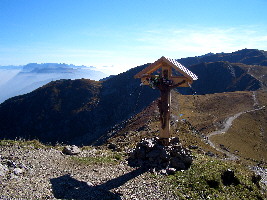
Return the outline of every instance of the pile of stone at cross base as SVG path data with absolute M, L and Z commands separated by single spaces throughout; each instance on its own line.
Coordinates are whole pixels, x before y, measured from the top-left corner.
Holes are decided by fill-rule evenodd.
M 129 165 L 131 166 L 144 168 L 146 170 L 150 170 L 151 172 L 165 174 L 174 174 L 178 170 L 185 170 L 189 168 L 192 163 L 192 159 L 193 157 L 188 149 L 183 148 L 179 142 L 179 139 L 175 137 L 169 139 L 169 145 L 165 146 L 162 144 L 158 137 L 154 138 L 148 139 L 143 139 L 130 154 L 128 161 Z

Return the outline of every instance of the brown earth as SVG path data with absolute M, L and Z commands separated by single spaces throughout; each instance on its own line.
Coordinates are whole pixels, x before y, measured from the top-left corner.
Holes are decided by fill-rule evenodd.
M 194 145 L 198 146 L 198 152 L 212 152 L 218 155 L 224 156 L 206 143 L 206 136 L 214 131 L 219 130 L 224 128 L 224 122 L 230 117 L 238 113 L 252 110 L 255 108 L 267 105 L 267 93 L 262 90 L 257 92 L 234 92 L 203 95 L 181 95 L 175 92 L 172 93 L 171 122 L 171 135 L 178 137 L 182 143 L 187 147 Z M 267 128 L 266 123 L 266 109 L 243 114 L 234 121 L 227 134 L 219 135 L 212 137 L 212 141 L 234 153 L 243 158 L 253 160 L 257 162 L 266 161 L 266 132 Z M 116 144 L 122 148 L 127 149 L 133 146 L 143 138 L 155 137 L 159 135 L 159 114 L 156 100 L 150 106 L 131 119 L 125 122 L 125 127 L 115 132 L 108 142 Z

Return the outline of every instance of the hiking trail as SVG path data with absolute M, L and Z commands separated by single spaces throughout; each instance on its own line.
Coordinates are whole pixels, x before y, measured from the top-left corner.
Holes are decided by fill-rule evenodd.
M 207 135 L 207 140 L 208 144 L 214 148 L 218 151 L 225 154 L 228 158 L 227 159 L 232 160 L 236 160 L 240 159 L 235 155 L 231 153 L 226 149 L 222 149 L 222 148 L 216 146 L 214 142 L 211 141 L 211 137 L 215 135 L 220 135 L 225 133 L 229 130 L 233 123 L 233 121 L 243 114 L 251 112 L 254 112 L 265 108 L 265 106 L 261 106 L 260 108 L 256 97 L 256 93 L 257 92 L 253 91 L 252 96 L 253 102 L 254 100 L 253 109 L 245 111 L 240 112 L 234 115 L 227 118 L 226 119 L 223 124 L 223 128 L 219 130 L 214 131 Z

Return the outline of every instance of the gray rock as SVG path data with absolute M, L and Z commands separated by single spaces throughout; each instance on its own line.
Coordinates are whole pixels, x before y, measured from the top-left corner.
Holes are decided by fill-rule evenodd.
M 18 179 L 18 176 L 12 173 L 12 175 L 11 173 L 9 178 L 12 179 Z
M 18 163 L 18 168 L 25 169 L 26 169 L 27 171 L 28 167 L 22 163 L 20 163 L 19 165 Z
M 146 150 L 143 148 L 139 148 L 139 152 L 138 150 L 135 155 L 137 158 L 144 159 L 146 158 Z
M 136 167 L 136 166 L 148 168 L 152 168 L 158 171 L 162 174 L 164 172 L 163 174 L 173 174 L 177 170 L 184 170 L 189 168 L 192 162 L 192 156 L 189 150 L 184 148 L 178 143 L 180 139 L 176 138 L 171 138 L 168 146 L 163 146 L 162 141 L 157 138 L 152 138 L 150 139 L 143 139 L 131 153 L 128 162 L 131 165 Z M 169 170 L 169 168 L 173 168 Z
M 8 169 L 5 165 L 0 164 L 0 176 L 5 176 L 6 174 L 9 170 Z
M 162 169 L 161 171 L 160 169 L 160 173 L 164 175 L 168 174 L 167 173 L 167 170 L 166 169 Z
M 17 167 L 15 162 L 14 162 L 10 160 L 6 160 L 6 163 L 8 167 L 12 167 L 16 168 Z
M 163 152 L 159 150 L 156 149 L 156 150 L 151 151 L 146 154 L 146 157 L 151 158 L 161 157 L 161 155 Z
M 174 175 L 176 171 L 176 169 L 174 168 L 167 168 L 167 173 L 171 175 Z
M 149 139 L 145 140 L 146 142 L 146 146 L 150 149 L 154 147 L 155 145 L 153 141 L 154 140 Z
M 93 187 L 94 185 L 94 184 L 90 182 L 86 182 L 86 183 L 89 187 Z
M 15 175 L 18 175 L 16 176 L 23 174 L 24 170 L 20 168 L 15 168 L 13 171 Z
M 170 143 L 170 144 L 174 145 L 179 144 L 180 141 L 179 140 L 177 137 L 173 137 L 169 139 Z
M 262 178 L 261 175 L 255 175 L 255 173 L 252 177 L 252 182 L 258 186 L 256 187 L 260 187 L 260 182 Z
M 62 152 L 63 153 L 69 155 L 76 155 L 80 153 L 81 153 L 81 151 L 77 146 L 73 145 L 71 146 L 65 146 Z
M 215 154 L 209 151 L 205 153 L 207 154 L 205 155 L 211 156 L 209 157 L 214 157 L 215 155 Z

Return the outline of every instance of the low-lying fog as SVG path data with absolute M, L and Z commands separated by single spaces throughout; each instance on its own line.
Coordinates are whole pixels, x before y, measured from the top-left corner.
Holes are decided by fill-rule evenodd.
M 23 66 L 0 66 L 0 103 L 1 103 L 10 98 L 19 95 L 25 94 L 30 92 L 52 81 L 63 79 L 77 79 L 84 78 L 94 80 L 98 80 L 107 77 L 107 75 L 101 72 L 93 70 L 93 67 L 78 66 L 63 64 L 50 63 L 40 64 L 33 63 Z

